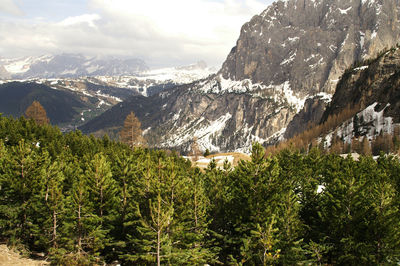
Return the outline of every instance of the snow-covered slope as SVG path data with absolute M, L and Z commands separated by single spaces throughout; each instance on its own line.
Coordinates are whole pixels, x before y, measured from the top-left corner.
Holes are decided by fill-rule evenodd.
M 385 110 L 391 105 L 389 104 L 380 110 L 378 101 L 374 103 L 355 115 L 356 116 L 346 121 L 340 126 L 334 130 L 333 130 L 325 136 L 320 138 L 319 141 L 325 140 L 324 147 L 329 148 L 332 144 L 332 139 L 337 138 L 342 139 L 344 143 L 351 144 L 354 138 L 358 138 L 361 140 L 366 137 L 369 141 L 373 141 L 377 136 L 386 134 L 393 135 L 395 128 L 400 126 L 400 123 L 394 123 L 393 117 L 385 117 L 384 114 Z M 362 123 L 358 122 L 358 126 L 355 126 L 355 117 L 357 117 L 357 121 L 362 121 Z
M 111 86 L 127 88 L 134 90 L 140 93 L 144 96 L 149 96 L 159 92 L 167 88 L 170 88 L 179 85 L 191 83 L 197 80 L 203 79 L 216 72 L 216 69 L 212 67 L 207 67 L 206 63 L 202 61 L 188 66 L 156 69 L 144 71 L 135 75 L 125 76 L 97 76 L 91 79 L 93 81 L 98 80 L 98 82 L 107 84 Z

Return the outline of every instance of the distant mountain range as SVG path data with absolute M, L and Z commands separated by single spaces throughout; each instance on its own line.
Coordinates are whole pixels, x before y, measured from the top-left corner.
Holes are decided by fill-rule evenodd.
M 14 58 L 9 59 L 5 58 L 0 58 L 0 78 L 7 79 L 54 78 L 68 77 L 73 78 L 85 76 L 107 76 L 134 75 L 150 69 L 142 59 L 123 59 L 112 57 L 90 57 L 77 54 L 61 54 L 59 55 L 48 55 L 35 57 L 31 56 L 30 57 Z
M 0 80 L 0 113 L 17 117 L 23 114 L 26 108 L 35 100 L 40 101 L 47 111 L 50 117 L 51 123 L 59 125 L 65 130 L 72 129 L 97 116 L 116 104 L 136 95 L 141 95 L 148 97 L 167 89 L 181 85 L 186 83 L 190 83 L 197 79 L 206 77 L 215 70 L 209 67 L 201 61 L 195 64 L 185 66 L 142 71 L 134 75 L 118 76 L 94 76 L 72 77 L 18 79 Z

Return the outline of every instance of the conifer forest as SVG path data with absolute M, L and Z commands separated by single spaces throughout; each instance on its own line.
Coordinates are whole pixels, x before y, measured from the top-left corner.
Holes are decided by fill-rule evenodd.
M 43 252 L 51 263 L 57 265 L 100 265 L 117 261 L 124 265 L 397 265 L 400 261 L 400 163 L 396 157 L 382 154 L 377 158 L 362 156 L 356 161 L 349 156 L 345 158 L 315 149 L 305 152 L 287 148 L 270 157 L 260 145 L 254 143 L 250 161 L 240 161 L 236 168 L 227 163 L 220 170 L 212 161 L 206 170 L 193 167 L 190 162 L 175 153 L 139 147 L 133 148 L 105 137 L 98 139 L 76 131 L 62 134 L 58 128 L 47 124 L 39 125 L 33 120 L 8 118 L 3 116 L 0 120 L 0 240 L 12 246 L 23 248 L 31 252 Z

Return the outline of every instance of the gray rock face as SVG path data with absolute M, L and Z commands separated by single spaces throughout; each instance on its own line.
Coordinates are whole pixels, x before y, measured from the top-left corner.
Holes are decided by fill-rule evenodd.
M 215 75 L 187 86 L 165 91 L 146 100 L 158 103 L 160 108 L 142 108 L 132 101 L 128 104 L 137 113 L 148 136 L 154 146 L 187 148 L 195 135 L 203 151 L 207 148 L 212 151 L 247 150 L 253 140 L 263 143 L 273 143 L 283 138 L 286 129 L 297 113 L 301 112 L 289 127 L 287 136 L 297 133 L 300 125 L 308 123 L 307 119 L 319 120 L 325 101 L 316 104 L 305 101 L 318 95 L 325 98 L 334 92 L 340 76 L 355 61 L 374 56 L 385 47 L 390 47 L 396 44 L 400 35 L 399 13 L 400 5 L 399 0 L 358 0 L 354 1 L 336 0 L 288 0 L 275 2 L 259 15 L 255 16 L 242 27 L 240 36 L 235 47 L 230 52 L 220 71 Z M 99 130 L 100 126 L 95 127 L 91 126 L 91 131 Z M 94 124 L 100 125 L 101 116 Z M 121 114 L 120 110 L 114 110 L 115 114 Z
M 399 11 L 399 0 L 357 0 L 353 1 L 343 0 L 288 0 L 275 2 L 259 15 L 255 16 L 243 26 L 237 43 L 228 56 L 220 72 L 224 78 L 235 80 L 249 79 L 256 83 L 261 83 L 266 85 L 283 83 L 289 81 L 292 90 L 302 95 L 314 94 L 322 91 L 330 93 L 334 92 L 336 83 L 344 70 L 350 66 L 353 62 L 373 56 L 384 48 L 393 46 L 398 42 L 400 34 Z
M 318 123 L 321 119 L 323 115 L 329 99 L 324 99 L 318 96 L 307 99 L 305 103 L 304 108 L 297 114 L 294 117 L 290 122 L 287 127 L 284 135 L 285 139 L 289 139 L 300 133 L 304 131 L 309 127 Z

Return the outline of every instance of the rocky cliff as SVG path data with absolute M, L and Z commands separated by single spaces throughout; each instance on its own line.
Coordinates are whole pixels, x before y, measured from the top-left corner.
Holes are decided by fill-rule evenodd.
M 225 79 L 239 80 L 250 79 L 255 83 L 261 83 L 267 85 L 275 85 L 289 82 L 292 90 L 302 95 L 317 93 L 322 91 L 333 93 L 338 79 L 346 68 L 355 61 L 359 61 L 372 56 L 386 47 L 394 46 L 397 42 L 400 35 L 399 12 L 399 1 L 393 0 L 357 0 L 353 1 L 341 0 L 289 0 L 275 2 L 259 15 L 254 17 L 242 27 L 240 35 L 236 45 L 231 51 L 220 72 Z
M 374 111 L 381 112 L 383 117 L 389 117 L 392 124 L 400 123 L 400 49 L 397 47 L 381 53 L 377 58 L 370 61 L 365 62 L 358 67 L 347 70 L 338 84 L 336 92 L 331 102 L 323 114 L 321 122 L 324 122 L 328 117 L 339 113 L 349 106 L 359 106 L 360 112 L 374 105 Z M 361 119 L 366 121 L 369 119 Z M 376 132 L 380 133 L 378 129 Z
M 254 140 L 263 143 L 272 143 L 283 138 L 286 129 L 297 113 L 304 112 L 292 122 L 290 134 L 295 134 L 297 130 L 296 124 L 303 124 L 301 117 L 319 121 L 322 114 L 319 110 L 329 101 L 330 95 L 334 92 L 340 76 L 353 62 L 372 57 L 385 47 L 390 47 L 396 44 L 400 36 L 399 11 L 400 5 L 398 0 L 361 0 L 353 1 L 331 0 L 289 0 L 275 2 L 259 15 L 255 16 L 242 27 L 239 39 L 229 54 L 220 71 L 215 75 L 187 86 L 179 87 L 160 93 L 146 100 L 160 105 L 150 109 L 142 108 L 134 102 L 136 98 L 122 104 L 128 109 L 133 108 L 140 118 L 145 129 L 154 146 L 187 148 L 195 135 L 203 149 L 218 150 L 246 150 Z M 101 116 L 81 129 L 92 132 L 110 126 L 100 121 L 105 119 Z M 126 116 L 114 107 L 107 116 Z M 123 117 L 118 117 L 118 125 L 122 125 Z

